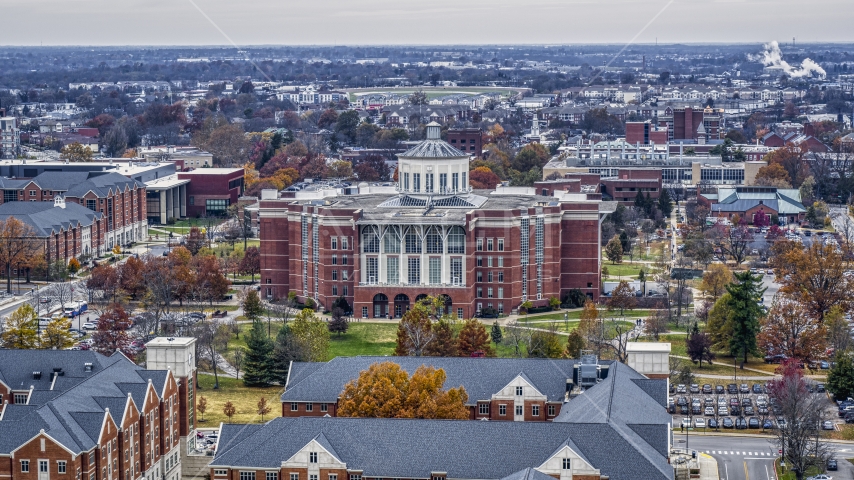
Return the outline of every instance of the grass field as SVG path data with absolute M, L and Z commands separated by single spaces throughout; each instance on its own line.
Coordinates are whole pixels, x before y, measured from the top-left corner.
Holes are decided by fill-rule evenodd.
M 609 279 L 613 279 L 621 277 L 637 277 L 641 268 L 646 266 L 649 269 L 645 264 L 637 263 L 628 263 L 624 261 L 622 264 L 616 264 L 609 262 L 605 262 L 604 266 L 608 271 L 608 275 Z
M 330 340 L 329 357 L 366 355 L 383 356 L 390 356 L 394 354 L 398 324 L 383 323 L 351 322 L 347 333 L 340 335 L 332 334 Z
M 205 421 L 201 423 L 202 415 L 199 411 L 196 416 L 200 419 L 199 427 L 218 427 L 220 422 L 229 422 L 228 418 L 223 414 L 223 408 L 226 402 L 231 401 L 236 409 L 236 413 L 231 419 L 231 423 L 261 423 L 261 418 L 257 413 L 257 403 L 262 396 L 266 398 L 271 411 L 264 417 L 265 421 L 281 415 L 279 398 L 282 388 L 277 386 L 264 388 L 249 388 L 244 386 L 242 380 L 220 376 L 219 381 L 220 389 L 214 390 L 214 375 L 203 374 L 198 376 L 198 382 L 200 387 L 197 391 L 197 397 L 204 397 L 208 400 L 206 412 L 203 416 Z

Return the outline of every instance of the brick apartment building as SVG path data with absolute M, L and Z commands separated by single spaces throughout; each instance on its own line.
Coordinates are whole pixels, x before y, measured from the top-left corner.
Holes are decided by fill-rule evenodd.
M 192 356 L 194 339 L 173 339 L 174 346 L 164 338 L 149 344 L 149 370 L 139 367 L 120 354 L 106 357 L 92 351 L 0 350 L 0 477 L 13 480 L 179 480 L 187 437 L 193 429 L 195 363 Z
M 187 172 L 179 172 L 177 179 L 182 180 L 190 180 L 186 192 L 187 198 L 186 213 L 187 217 L 214 216 L 225 216 L 229 206 L 237 203 L 244 190 L 244 172 L 242 168 L 200 168 Z
M 482 157 L 482 130 L 479 128 L 459 128 L 457 129 L 449 129 L 446 133 L 446 141 L 454 147 L 473 156 Z
M 518 388 L 531 388 L 534 383 L 562 398 L 560 411 L 552 421 L 490 421 L 308 417 L 279 417 L 265 424 L 223 425 L 219 445 L 210 467 L 211 480 L 316 480 L 409 479 L 562 480 L 672 480 L 675 474 L 668 460 L 671 443 L 670 417 L 666 412 L 667 380 L 650 379 L 621 363 L 610 363 L 607 375 L 594 381 L 583 393 L 564 398 L 565 384 L 573 379 L 569 360 L 546 366 L 546 360 L 533 360 L 537 367 L 518 372 L 511 363 L 529 360 L 468 358 L 448 359 L 423 357 L 408 359 L 411 368 L 420 363 L 449 362 L 447 385 L 456 385 L 454 378 L 459 372 L 451 363 L 466 362 L 469 366 L 467 392 L 481 391 L 480 382 L 488 385 L 502 383 L 509 391 L 508 410 L 514 413 Z M 292 372 L 294 390 L 309 381 L 343 389 L 344 377 L 356 371 L 339 374 L 337 369 L 316 366 Z M 539 380 L 554 379 L 554 385 L 538 385 Z M 539 376 L 533 381 L 527 374 Z M 522 408 L 532 409 L 533 402 Z
M 94 212 L 98 212 L 104 218 L 103 236 L 99 235 L 91 246 L 91 253 L 101 254 L 118 244 L 122 245 L 147 238 L 146 188 L 144 183 L 115 172 L 56 172 L 50 171 L 42 173 L 31 179 L 13 179 L 0 177 L 0 188 L 3 192 L 2 203 L 27 202 L 52 202 L 61 197 L 66 205 L 78 204 Z M 9 212 L 16 210 L 10 206 Z
M 463 386 L 468 394 L 468 405 L 471 420 L 535 421 L 551 421 L 558 416 L 572 389 L 593 386 L 607 376 L 612 362 L 584 365 L 578 360 L 502 359 L 483 359 L 458 357 L 400 357 L 393 360 L 411 375 L 422 365 L 443 369 L 447 376 L 446 385 Z M 337 416 L 338 399 L 347 382 L 358 377 L 360 372 L 368 369 L 371 364 L 388 360 L 383 357 L 339 357 L 325 363 L 292 362 L 289 379 L 281 396 L 283 417 L 324 416 Z
M 11 216 L 32 227 L 35 233 L 38 250 L 43 254 L 48 265 L 60 259 L 66 263 L 71 259 L 85 255 L 90 256 L 97 252 L 103 252 L 106 238 L 106 222 L 102 213 L 93 211 L 74 203 L 65 203 L 62 197 L 58 197 L 52 202 L 10 202 L 0 205 L 0 220 L 6 221 Z
M 262 195 L 259 205 L 263 294 L 270 299 L 284 298 L 293 290 L 301 302 L 310 298 L 324 307 L 339 297 L 345 297 L 359 318 L 399 318 L 424 295 L 444 296 L 448 312 L 467 319 L 488 308 L 508 314 L 528 299 L 535 305 L 546 305 L 551 297 L 560 298 L 572 289 L 580 289 L 592 298 L 598 298 L 600 281 L 599 220 L 613 205 L 589 199 L 583 194 L 548 197 L 538 196 L 533 188 L 502 187 L 495 190 L 473 191 L 468 184 L 469 155 L 439 139 L 439 124 L 428 125 L 428 139 L 399 156 L 399 183 L 393 187 L 365 186 L 354 196 L 325 191 L 297 193 L 295 198 L 278 198 L 275 193 Z

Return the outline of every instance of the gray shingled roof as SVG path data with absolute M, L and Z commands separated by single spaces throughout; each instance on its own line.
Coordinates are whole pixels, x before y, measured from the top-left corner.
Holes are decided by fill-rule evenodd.
M 516 472 L 505 477 L 500 480 L 554 480 L 554 477 L 552 477 L 532 468 L 526 468 L 526 469 Z
M 81 197 L 90 191 L 94 192 L 100 197 L 106 196 L 112 192 L 123 191 L 127 188 L 144 187 L 144 183 L 130 178 L 116 172 L 89 171 L 91 172 L 44 172 L 29 180 L 22 182 L 23 186 L 32 181 L 43 190 L 64 192 L 68 195 L 74 197 Z
M 358 377 L 360 372 L 377 362 L 394 361 L 411 374 L 420 366 L 426 365 L 444 369 L 446 376 L 445 387 L 465 386 L 470 403 L 488 399 L 520 374 L 526 376 L 530 383 L 551 401 L 562 401 L 566 390 L 566 379 L 573 379 L 573 368 L 578 360 L 550 359 L 526 359 L 498 358 L 490 359 L 458 357 L 396 357 L 392 359 L 385 357 L 362 356 L 358 357 L 338 357 L 319 366 L 312 363 L 294 362 L 291 368 L 291 377 L 281 398 L 283 402 L 297 401 L 335 403 L 347 382 Z M 305 373 L 303 369 L 309 369 L 311 373 Z
M 120 354 L 106 357 L 93 351 L 0 350 L 0 373 L 5 383 L 15 390 L 28 390 L 31 385 L 34 389 L 29 405 L 7 405 L 0 424 L 0 454 L 8 454 L 44 429 L 47 434 L 73 452 L 89 451 L 96 444 L 107 410 L 117 424 L 121 421 L 129 396 L 138 408 L 142 406 L 150 378 L 155 384 L 155 388 L 160 394 L 167 375 L 167 371 L 147 371 L 136 365 Z M 54 368 L 63 368 L 64 375 L 58 377 L 51 387 L 51 374 Z M 84 372 L 85 363 L 92 363 L 92 372 Z M 35 371 L 41 371 L 41 378 L 37 380 L 32 378 Z
M 569 440 L 576 451 L 612 480 L 673 479 L 673 470 L 664 457 L 638 437 L 627 439 L 609 425 L 538 422 L 495 422 L 434 420 L 331 418 L 315 417 L 287 418 L 279 417 L 257 429 L 239 425 L 226 426 L 220 434 L 221 441 L 210 467 L 236 467 L 279 468 L 281 464 L 303 448 L 321 432 L 333 447 L 337 456 L 351 468 L 363 470 L 363 477 L 402 478 L 429 478 L 431 472 L 442 471 L 450 478 L 500 479 L 527 468 L 538 467 Z M 235 442 L 234 435 L 242 437 Z
M 17 201 L 0 204 L 0 220 L 5 220 L 14 217 L 34 228 L 38 237 L 47 237 L 56 232 L 78 226 L 87 226 L 92 224 L 96 218 L 101 218 L 104 214 L 91 210 L 76 203 L 66 203 L 64 208 L 55 206 L 53 202 L 29 202 Z

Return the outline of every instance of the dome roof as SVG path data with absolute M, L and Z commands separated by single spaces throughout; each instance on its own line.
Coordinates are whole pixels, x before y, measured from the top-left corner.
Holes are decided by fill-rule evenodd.
M 409 158 L 442 158 L 467 157 L 469 155 L 457 149 L 441 139 L 437 140 L 428 139 L 411 148 L 405 152 L 398 155 L 398 157 Z
M 441 129 L 441 125 L 435 122 L 432 122 L 426 126 L 426 139 L 414 147 L 399 155 L 397 157 L 410 158 L 443 158 L 468 157 L 468 154 L 457 149 L 440 138 Z

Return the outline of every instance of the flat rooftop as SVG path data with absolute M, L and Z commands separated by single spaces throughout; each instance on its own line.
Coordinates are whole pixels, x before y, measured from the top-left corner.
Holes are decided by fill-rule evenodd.
M 241 168 L 224 168 L 221 167 L 217 168 L 200 168 L 187 172 L 180 172 L 181 175 L 220 175 L 233 173 L 237 172 L 241 172 L 244 170 Z

